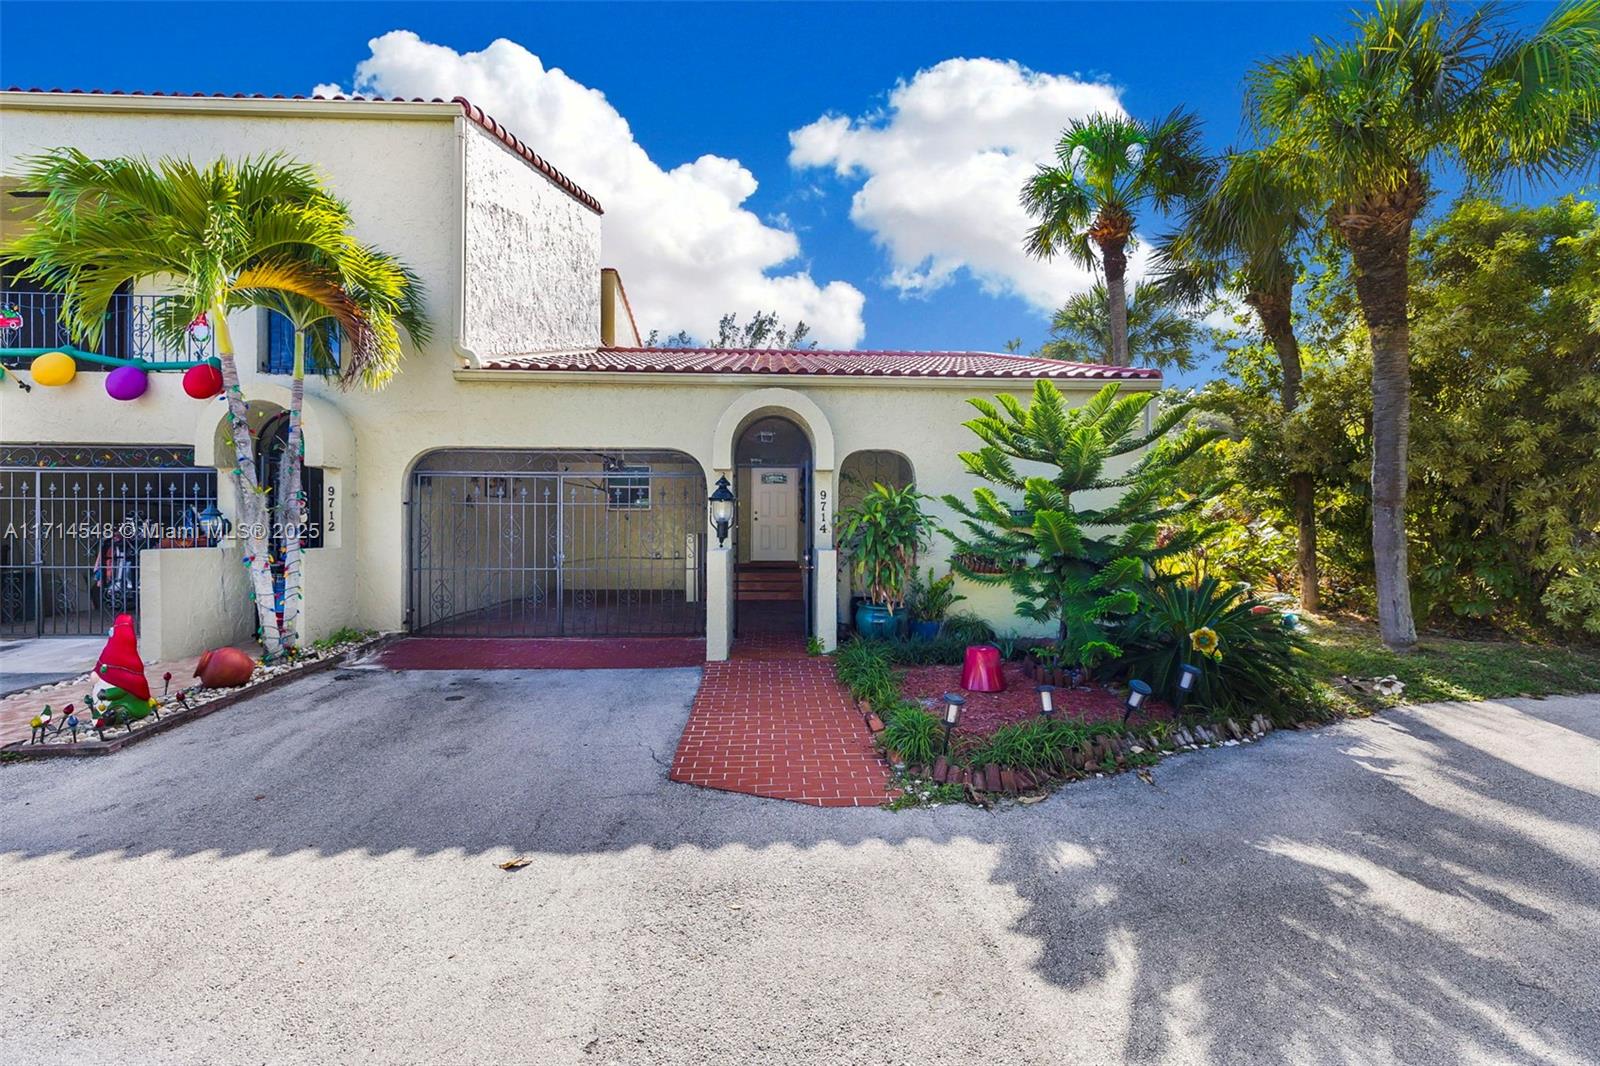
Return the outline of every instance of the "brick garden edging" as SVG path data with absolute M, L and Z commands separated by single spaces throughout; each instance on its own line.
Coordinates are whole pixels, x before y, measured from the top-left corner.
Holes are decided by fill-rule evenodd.
M 981 803 L 986 795 L 1017 795 L 1022 792 L 1045 789 L 1050 785 L 1128 770 L 1130 755 L 1150 754 L 1158 757 L 1183 751 L 1241 744 L 1260 739 L 1275 728 L 1267 717 L 1258 713 L 1244 725 L 1232 718 L 1189 726 L 1176 726 L 1164 740 L 1151 734 L 1100 734 L 1074 747 L 1068 759 L 1069 767 L 1059 770 L 1034 770 L 990 764 L 980 768 L 964 768 L 953 765 L 942 755 L 930 767 L 919 764 L 905 766 L 906 775 L 966 787 L 973 799 Z M 857 700 L 857 706 L 874 738 L 880 741 L 885 725 L 865 700 Z M 1103 765 L 1108 758 L 1115 763 L 1115 770 L 1106 770 Z
M 69 743 L 41 744 L 19 741 L 0 747 L 0 754 L 47 758 L 109 755 L 137 742 L 222 710 L 246 699 L 275 689 L 294 681 L 333 669 L 345 663 L 352 655 L 379 650 L 397 638 L 398 634 L 390 634 L 349 648 L 332 656 L 317 659 L 277 674 L 263 681 L 228 691 L 203 703 L 163 714 L 158 720 L 140 728 L 105 740 L 92 739 Z

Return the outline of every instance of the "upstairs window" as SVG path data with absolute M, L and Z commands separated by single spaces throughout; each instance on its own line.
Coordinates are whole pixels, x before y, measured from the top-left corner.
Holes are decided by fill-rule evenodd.
M 266 340 L 261 368 L 262 373 L 288 375 L 293 373 L 294 357 L 294 328 L 289 319 L 275 311 L 267 310 Z M 324 361 L 318 358 L 316 348 L 324 346 L 308 343 L 306 357 L 306 374 L 334 373 L 338 370 L 342 335 L 337 323 L 330 320 L 321 323 L 314 328 L 321 331 L 327 351 L 331 354 L 330 365 L 323 365 Z

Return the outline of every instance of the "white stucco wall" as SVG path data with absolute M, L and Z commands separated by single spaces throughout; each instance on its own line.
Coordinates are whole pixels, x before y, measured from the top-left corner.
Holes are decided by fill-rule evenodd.
M 481 358 L 540 350 L 594 345 L 600 337 L 600 216 L 562 191 L 474 123 L 462 122 L 467 199 L 465 246 L 466 277 L 463 345 Z

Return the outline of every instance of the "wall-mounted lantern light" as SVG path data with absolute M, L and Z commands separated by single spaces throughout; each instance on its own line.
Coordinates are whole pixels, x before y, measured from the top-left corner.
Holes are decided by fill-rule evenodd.
M 944 753 L 948 756 L 950 736 L 953 729 L 959 722 L 964 705 L 966 701 L 960 694 L 948 693 L 943 696 L 945 702 L 944 723 Z
M 1129 682 L 1129 693 L 1126 700 L 1123 720 L 1125 724 L 1131 715 L 1138 710 L 1145 700 L 1152 692 L 1150 685 L 1143 681 L 1135 679 Z
M 1053 718 L 1054 708 L 1054 695 L 1055 687 L 1048 684 L 1042 684 L 1037 687 L 1040 703 L 1040 716 L 1047 719 Z
M 216 504 L 212 502 L 197 515 L 201 530 L 212 546 L 219 546 L 230 530 L 231 526 Z
M 724 546 L 735 516 L 735 498 L 726 476 L 720 476 L 713 491 L 708 498 L 710 523 L 717 533 L 719 547 Z

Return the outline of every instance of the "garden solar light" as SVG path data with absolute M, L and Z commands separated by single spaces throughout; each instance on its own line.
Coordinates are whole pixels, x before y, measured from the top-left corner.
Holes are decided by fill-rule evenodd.
M 735 499 L 726 476 L 720 476 L 713 491 L 709 497 L 709 512 L 711 524 L 717 533 L 719 548 L 725 544 L 735 514 Z
M 948 756 L 950 735 L 953 728 L 959 722 L 965 701 L 964 697 L 954 693 L 948 693 L 943 696 L 945 701 L 944 726 L 944 753 Z
M 1138 709 L 1152 692 L 1151 687 L 1146 682 L 1135 679 L 1129 681 L 1129 693 L 1126 701 L 1123 722 L 1126 723 L 1131 715 Z
M 1181 665 L 1180 672 L 1177 682 L 1177 700 L 1179 709 L 1183 707 L 1194 688 L 1201 674 L 1200 668 L 1186 663 Z
M 1040 698 L 1041 716 L 1047 719 L 1053 717 L 1054 707 L 1053 695 L 1056 687 L 1048 684 L 1042 684 L 1036 687 Z

